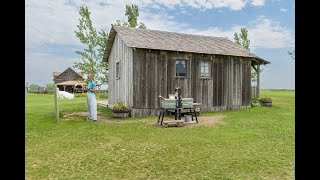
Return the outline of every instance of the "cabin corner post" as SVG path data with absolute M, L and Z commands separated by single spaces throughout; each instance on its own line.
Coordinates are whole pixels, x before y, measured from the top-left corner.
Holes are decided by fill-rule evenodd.
M 257 75 L 257 84 L 255 90 L 255 97 L 258 98 L 259 98 L 260 92 L 260 62 L 256 62 L 250 66 L 255 70 L 255 71 Z M 254 66 L 256 65 L 257 67 Z
M 259 98 L 260 92 L 260 64 L 258 61 L 257 66 L 257 84 L 256 97 Z

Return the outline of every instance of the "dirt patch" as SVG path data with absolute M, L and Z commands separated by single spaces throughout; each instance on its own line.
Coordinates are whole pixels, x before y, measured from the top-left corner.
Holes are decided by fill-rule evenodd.
M 62 117 L 63 119 L 68 120 L 72 118 L 73 117 L 77 116 L 80 117 L 78 116 L 83 117 L 87 117 L 88 116 L 88 112 L 72 112 L 74 113 L 64 114 Z M 98 115 L 102 113 L 98 112 L 97 112 Z M 98 118 L 100 117 L 99 115 Z
M 102 116 L 100 112 L 98 112 L 98 117 L 97 115 L 98 121 L 100 121 L 108 123 L 115 123 L 115 122 L 120 123 L 124 123 L 137 122 L 141 122 L 146 120 L 131 120 L 115 119 L 111 119 L 110 117 Z M 72 112 L 74 113 L 64 114 L 62 117 L 62 119 L 67 120 L 69 120 L 75 117 L 86 117 L 88 116 L 88 112 Z
M 121 119 L 111 119 L 110 117 L 102 116 L 100 112 L 98 112 L 98 121 L 104 122 L 107 123 L 131 123 L 144 122 L 148 124 L 156 125 L 157 123 L 157 116 L 155 119 L 154 117 L 145 119 L 146 118 L 139 120 L 141 119 L 136 119 L 132 120 L 128 119 L 125 120 Z M 204 125 L 205 126 L 212 126 L 217 125 L 220 121 L 222 119 L 226 116 L 222 115 L 212 115 L 210 116 L 198 116 L 198 122 L 200 123 L 194 124 L 184 124 L 183 128 L 184 127 L 195 127 Z M 68 120 L 75 116 L 82 117 L 87 117 L 88 113 L 86 112 L 74 112 L 72 113 L 63 115 L 62 117 L 64 120 Z M 164 121 L 174 120 L 174 117 L 169 116 L 165 116 L 164 119 Z M 181 119 L 184 119 L 184 117 L 181 117 Z
M 61 117 L 67 119 L 73 116 L 82 116 L 87 117 L 88 113 L 86 112 L 73 112 L 75 113 L 66 114 Z
M 184 124 L 183 128 L 184 127 L 190 128 L 194 127 L 203 126 L 201 125 L 208 126 L 214 126 L 220 123 L 220 119 L 221 120 L 226 116 L 222 115 L 213 115 L 209 116 L 198 116 L 198 123 L 192 124 Z M 164 121 L 169 121 L 174 120 L 174 117 L 167 117 L 169 116 L 163 118 Z M 156 124 L 157 122 L 158 121 L 152 122 L 149 123 L 151 124 Z M 182 121 L 184 118 L 185 117 L 181 117 Z M 195 119 L 194 120 L 195 122 Z
M 212 126 L 217 125 L 220 121 L 221 120 L 226 116 L 223 115 L 214 115 L 210 116 L 199 116 L 198 119 L 198 123 L 196 124 L 185 124 L 185 127 L 194 127 L 203 125 L 208 126 Z

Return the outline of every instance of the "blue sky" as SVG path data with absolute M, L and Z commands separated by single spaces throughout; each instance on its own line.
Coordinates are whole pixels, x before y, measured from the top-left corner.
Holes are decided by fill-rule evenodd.
M 78 13 L 80 6 L 87 6 L 91 14 L 91 18 L 98 31 L 102 29 L 109 32 L 111 25 L 118 19 L 126 19 L 125 15 L 125 5 L 134 3 L 138 5 L 140 14 L 139 20 L 145 23 L 148 29 L 162 30 L 174 32 L 227 37 L 232 41 L 234 32 L 239 32 L 241 27 L 247 28 L 251 42 L 251 51 L 257 55 L 271 62 L 271 64 L 263 67 L 263 71 L 261 75 L 261 87 L 267 89 L 294 89 L 295 85 L 295 61 L 291 59 L 287 52 L 295 49 L 295 2 L 292 0 L 156 0 L 124 0 L 120 1 L 96 0 L 89 1 L 79 0 L 57 0 L 53 1 L 45 0 L 41 1 L 35 0 L 26 0 L 26 21 L 25 32 L 26 36 L 25 43 L 26 47 L 25 54 L 26 82 L 44 85 L 48 83 L 52 83 L 52 72 L 57 71 L 61 71 L 73 66 L 73 63 L 80 61 L 79 55 L 75 54 L 75 50 L 81 49 L 82 45 L 76 37 L 74 33 L 80 17 Z

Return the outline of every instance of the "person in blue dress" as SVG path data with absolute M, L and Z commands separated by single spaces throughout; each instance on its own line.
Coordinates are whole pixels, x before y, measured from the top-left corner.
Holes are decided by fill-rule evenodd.
M 87 106 L 88 116 L 87 120 L 90 120 L 97 121 L 97 104 L 95 94 L 96 89 L 96 85 L 94 81 L 93 75 L 92 74 L 88 74 L 88 84 L 87 101 Z

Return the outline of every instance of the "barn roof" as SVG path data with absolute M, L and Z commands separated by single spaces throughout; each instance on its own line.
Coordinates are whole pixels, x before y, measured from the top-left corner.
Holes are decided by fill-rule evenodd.
M 263 64 L 268 64 L 271 63 L 261 58 L 250 52 L 241 46 L 233 42 L 225 37 L 218 37 L 188 34 L 179 33 L 162 31 L 146 29 L 133 28 L 122 26 L 118 26 L 112 25 L 109 35 L 108 42 L 106 47 L 104 56 L 104 60 L 107 61 L 111 52 L 113 42 L 117 33 L 128 47 L 136 48 L 151 49 L 164 50 L 196 53 L 213 54 L 226 55 L 246 57 L 254 57 L 256 61 L 257 61 Z
M 61 72 L 53 72 L 53 76 L 54 78 L 58 77 L 58 76 L 69 69 L 70 69 L 76 73 L 80 76 L 82 77 L 82 73 L 80 72 L 78 72 L 74 70 L 70 67 L 65 70 L 65 71 Z
M 62 73 L 60 72 L 53 72 L 53 76 L 56 77 L 60 75 Z

